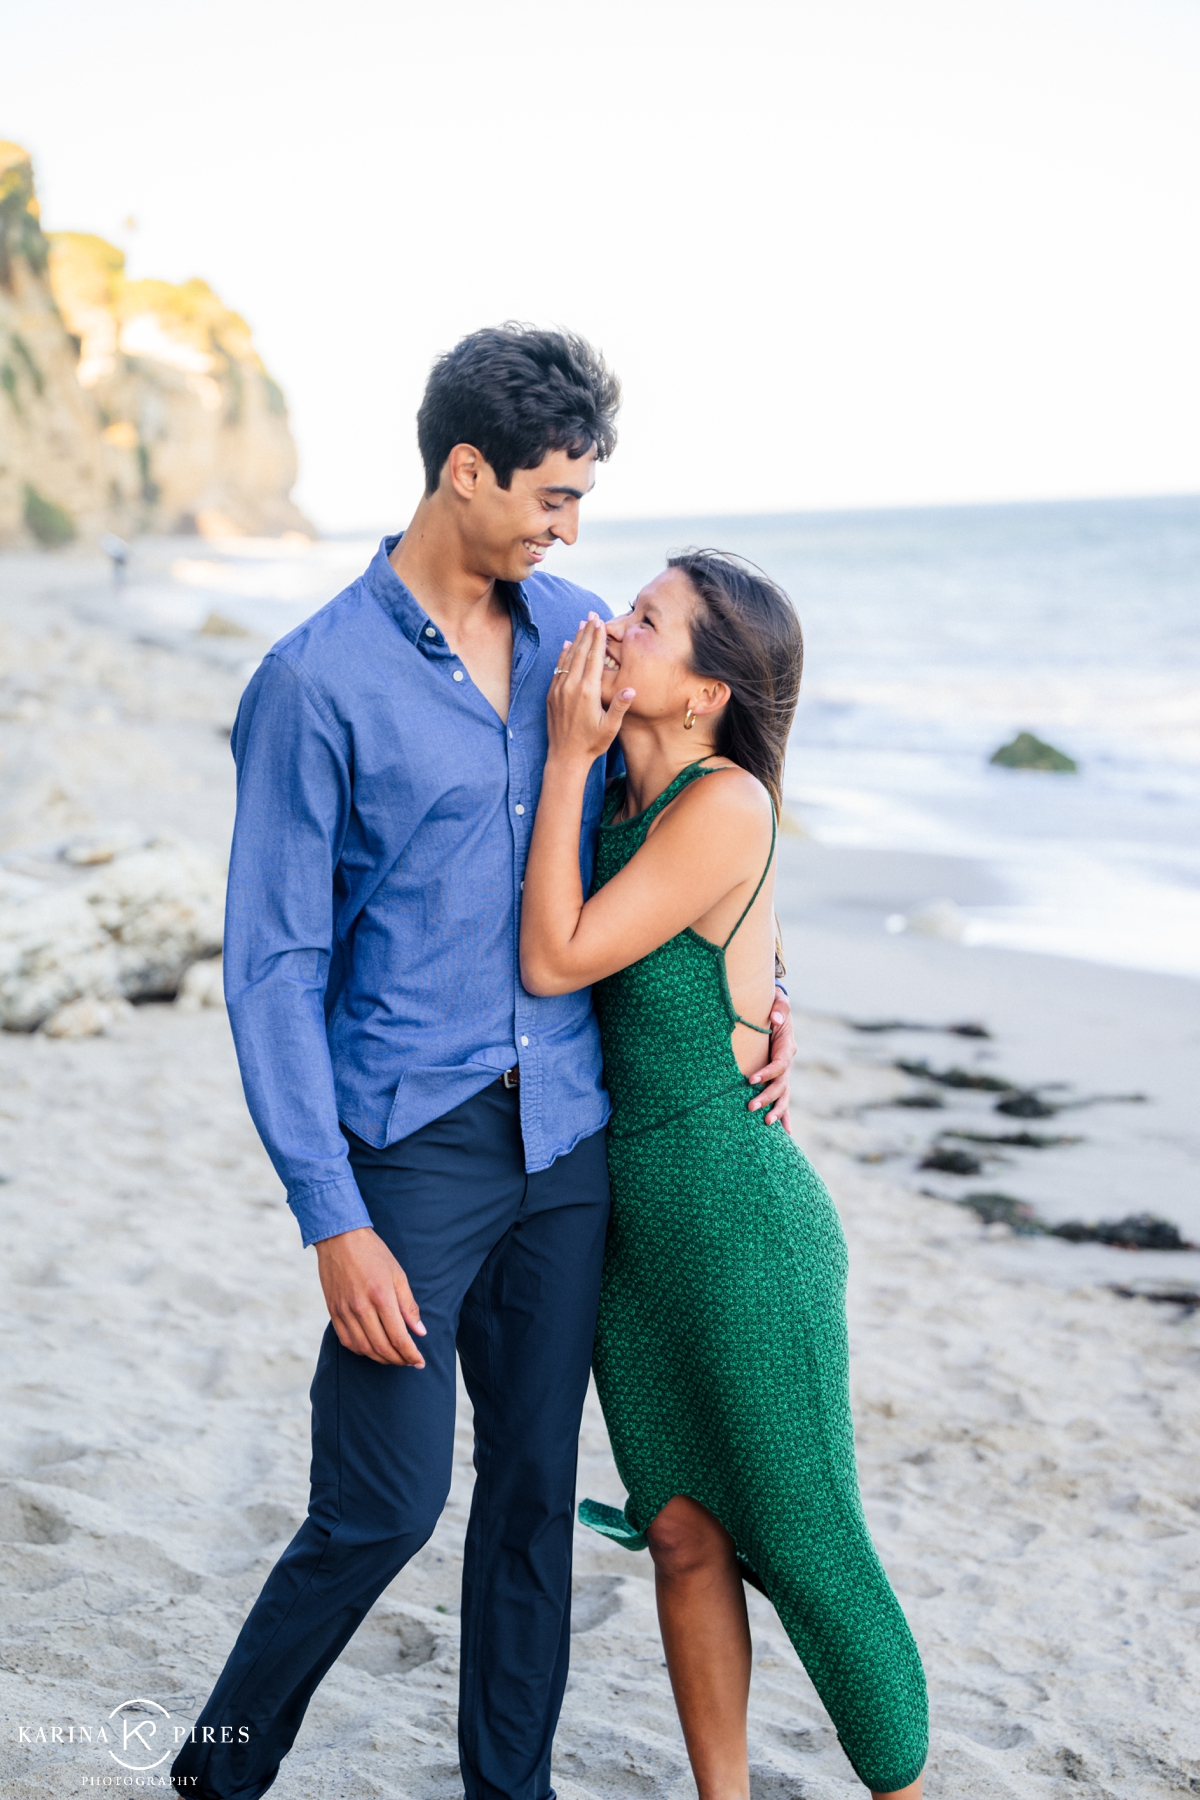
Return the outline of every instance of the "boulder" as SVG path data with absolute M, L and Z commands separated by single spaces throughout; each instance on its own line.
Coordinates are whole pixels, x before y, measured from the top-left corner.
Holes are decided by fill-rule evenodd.
M 177 839 L 161 838 L 99 866 L 69 884 L 9 884 L 0 895 L 0 1025 L 11 1030 L 35 1030 L 79 1000 L 105 1002 L 174 996 L 192 963 L 215 956 L 221 946 L 225 880 L 223 869 L 210 856 Z M 70 1030 L 58 1035 L 88 1035 Z
M 77 1039 L 104 1034 L 111 1027 L 132 1015 L 133 1009 L 128 1000 L 86 998 L 71 1002 L 59 1008 L 42 1026 L 43 1034 L 52 1038 Z
M 907 932 L 958 942 L 964 941 L 969 933 L 967 917 L 953 900 L 946 898 L 934 898 L 903 914 L 889 914 L 885 920 L 885 930 L 893 934 Z
M 997 749 L 989 759 L 990 764 L 1008 768 L 1052 772 L 1074 773 L 1079 769 L 1076 761 L 1027 731 L 1022 731 L 1010 742 Z
M 225 1004 L 222 959 L 219 957 L 194 963 L 185 973 L 175 999 L 175 1006 L 183 1012 L 196 1012 L 208 1007 L 224 1009 Z

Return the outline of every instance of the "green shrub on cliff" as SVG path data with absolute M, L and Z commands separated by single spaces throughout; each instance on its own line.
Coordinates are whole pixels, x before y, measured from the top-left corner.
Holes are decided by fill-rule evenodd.
M 15 144 L 0 140 L 0 287 L 12 291 L 12 262 L 19 257 L 25 258 L 34 272 L 40 274 L 46 270 L 48 249 L 40 224 L 38 204 L 34 193 L 31 161 L 27 152 Z
M 69 513 L 59 505 L 44 498 L 33 486 L 25 483 L 24 518 L 27 527 L 38 543 L 48 548 L 58 548 L 70 543 L 76 537 L 76 527 Z
M 38 397 L 42 396 L 45 390 L 45 382 L 43 374 L 22 337 L 14 331 L 10 336 L 10 341 L 13 352 L 23 365 Z

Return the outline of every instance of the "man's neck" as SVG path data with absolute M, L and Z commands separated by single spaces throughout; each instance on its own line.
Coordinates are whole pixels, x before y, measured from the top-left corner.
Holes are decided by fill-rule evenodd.
M 507 610 L 496 594 L 494 579 L 472 568 L 456 524 L 437 503 L 437 497 L 422 497 L 410 523 L 388 559 L 395 573 L 440 627 L 451 646 L 462 632 L 478 628 L 488 614 Z
M 472 569 L 462 539 L 435 496 L 422 498 L 409 526 L 388 558 L 395 573 L 425 610 L 501 720 L 507 720 L 511 679 L 512 629 L 510 611 L 493 578 Z

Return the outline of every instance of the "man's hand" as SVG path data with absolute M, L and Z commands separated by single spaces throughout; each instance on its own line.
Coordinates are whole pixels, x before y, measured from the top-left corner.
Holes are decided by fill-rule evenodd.
M 797 1049 L 791 1018 L 790 1001 L 780 988 L 776 988 L 775 1001 L 770 1016 L 772 1031 L 770 1042 L 771 1062 L 748 1078 L 755 1084 L 765 1084 L 764 1091 L 749 1102 L 749 1110 L 756 1110 L 769 1107 L 766 1123 L 781 1122 L 790 1135 L 790 1071 Z
M 330 1317 L 340 1343 L 349 1350 L 380 1363 L 424 1368 L 425 1363 L 410 1333 L 426 1334 L 405 1273 L 382 1239 L 368 1226 L 319 1240 L 316 1246 L 320 1278 Z

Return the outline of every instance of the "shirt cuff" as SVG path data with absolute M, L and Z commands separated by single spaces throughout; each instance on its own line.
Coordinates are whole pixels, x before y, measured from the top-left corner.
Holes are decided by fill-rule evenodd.
M 288 1202 L 299 1223 L 304 1247 L 333 1236 L 362 1227 L 373 1228 L 373 1222 L 349 1167 L 344 1174 L 324 1182 L 301 1184 L 288 1189 Z

